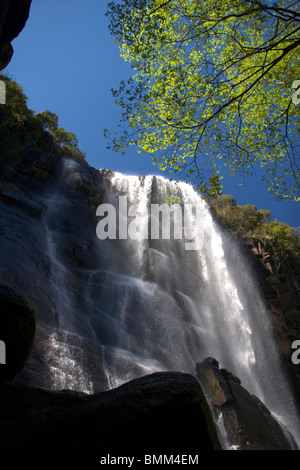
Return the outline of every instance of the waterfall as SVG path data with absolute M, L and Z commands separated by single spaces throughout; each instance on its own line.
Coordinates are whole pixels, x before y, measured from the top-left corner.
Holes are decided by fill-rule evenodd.
M 100 363 L 110 389 L 127 381 L 153 372 L 173 370 L 195 374 L 195 364 L 208 356 L 216 357 L 221 367 L 229 370 L 240 378 L 243 386 L 251 393 L 259 397 L 269 409 L 293 434 L 299 445 L 299 425 L 296 408 L 281 368 L 266 308 L 248 266 L 238 247 L 214 220 L 206 203 L 189 184 L 171 182 L 159 176 L 128 176 L 115 173 L 111 180 L 111 187 L 106 196 L 106 202 L 116 208 L 117 238 L 100 240 L 96 235 L 96 225 L 92 237 L 99 253 L 99 266 L 81 271 L 79 291 L 70 287 L 78 274 L 67 267 L 59 254 L 53 221 L 57 212 L 57 199 L 47 220 L 49 256 L 52 261 L 53 282 L 63 333 L 51 337 L 56 350 L 60 348 L 59 338 L 71 334 L 97 345 L 101 354 Z M 151 216 L 151 205 L 164 204 L 170 195 L 175 201 L 180 198 L 176 208 L 182 208 L 182 237 L 177 236 L 164 239 L 151 237 L 151 224 L 159 224 L 158 214 Z M 64 357 L 71 352 L 60 345 L 62 359 L 59 364 L 51 359 L 55 367 L 53 386 L 61 384 L 69 369 L 74 369 L 65 385 L 71 385 L 78 375 L 77 389 L 92 393 L 93 387 L 88 370 L 82 370 Z M 84 346 L 78 342 L 75 357 L 81 357 Z M 126 235 L 124 228 L 127 223 L 132 227 Z M 124 197 L 128 205 L 124 213 Z M 60 193 L 60 205 L 64 196 Z M 190 249 L 198 241 L 195 249 Z M 175 229 L 176 222 L 170 226 Z
M 75 288 L 84 294 L 84 285 L 86 280 L 70 269 L 64 255 L 66 248 L 67 239 L 65 235 L 66 227 L 69 223 L 68 214 L 72 215 L 72 189 L 74 182 L 72 173 L 77 164 L 71 160 L 64 160 L 59 170 L 59 176 L 54 193 L 50 195 L 46 202 L 48 209 L 44 218 L 44 222 L 46 237 L 46 249 L 49 259 L 50 274 L 49 279 L 49 289 L 52 301 L 51 311 L 53 315 L 52 323 L 53 331 L 48 340 L 49 346 L 45 359 L 48 369 L 48 383 L 50 388 L 54 390 L 67 389 L 76 390 L 90 394 L 94 392 L 93 382 L 86 366 L 85 350 L 87 343 L 83 340 L 88 338 L 78 318 L 83 311 L 79 312 L 77 304 L 79 299 L 75 292 Z
M 134 252 L 134 271 L 138 274 L 128 283 L 118 280 L 122 303 L 120 310 L 120 347 L 127 353 L 123 357 L 124 362 L 128 351 L 138 357 L 136 363 L 153 360 L 152 370 L 177 370 L 194 373 L 194 363 L 209 355 L 220 361 L 220 367 L 227 368 L 241 379 L 242 385 L 251 393 L 259 397 L 273 413 L 297 435 L 299 429 L 296 408 L 281 368 L 266 308 L 244 258 L 238 247 L 222 230 L 214 220 L 206 203 L 189 184 L 171 182 L 161 177 L 140 177 L 115 174 L 112 183 L 118 194 L 127 194 L 129 204 L 150 204 L 158 201 L 161 205 L 171 193 L 174 199 L 178 196 L 182 204 L 199 208 L 202 223 L 192 234 L 200 239 L 200 248 L 192 251 L 186 250 L 185 240 L 150 240 L 128 240 L 128 251 Z M 122 363 L 116 355 L 117 379 L 122 381 Z M 134 377 L 127 373 L 126 379 Z

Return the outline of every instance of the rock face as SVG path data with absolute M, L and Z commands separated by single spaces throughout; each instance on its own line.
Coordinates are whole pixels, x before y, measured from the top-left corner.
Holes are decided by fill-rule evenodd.
M 31 350 L 35 334 L 35 317 L 34 312 L 28 301 L 25 297 L 19 295 L 9 287 L 1 285 L 0 288 L 0 303 L 1 307 L 0 314 L 0 329 L 1 341 L 4 341 L 6 352 L 6 362 L 0 366 L 0 378 L 11 380 L 22 370 L 26 363 Z
M 249 263 L 252 263 L 255 277 L 259 285 L 267 306 L 270 319 L 273 326 L 274 335 L 282 361 L 285 364 L 285 368 L 290 376 L 294 389 L 294 393 L 300 403 L 300 369 L 297 364 L 293 364 L 291 360 L 292 352 L 291 346 L 294 341 L 300 339 L 300 286 L 296 273 L 288 269 L 281 269 L 281 273 L 277 275 L 277 282 L 272 287 L 268 281 L 273 274 L 270 259 L 270 254 L 266 252 L 261 244 L 250 239 L 245 247 L 245 256 L 249 256 Z M 251 256 L 247 254 L 251 249 Z
M 58 156 L 29 151 L 17 166 L 13 183 L 9 188 L 0 190 L 0 285 L 9 286 L 13 298 L 22 298 L 22 304 L 28 315 L 21 316 L 21 329 L 16 321 L 9 329 L 22 339 L 22 334 L 26 331 L 19 364 L 4 378 L 12 378 L 17 373 L 15 385 L 2 382 L 0 412 L 0 447 L 8 449 L 40 448 L 45 449 L 99 448 L 113 450 L 112 442 L 123 442 L 125 448 L 134 450 L 136 443 L 144 448 L 144 442 L 149 443 L 149 451 L 196 451 L 207 448 L 219 448 L 220 444 L 199 383 L 193 376 L 179 373 L 157 374 L 131 382 L 106 394 L 106 390 L 116 386 L 106 372 L 104 361 L 108 361 L 112 346 L 119 346 L 115 318 L 109 319 L 104 306 L 111 301 L 115 274 L 112 270 L 112 261 L 117 251 L 124 255 L 119 245 L 109 252 L 108 245 L 96 237 L 96 207 L 114 194 L 107 190 L 109 175 Z M 278 424 L 260 401 L 250 395 L 233 375 L 219 368 L 216 361 L 205 362 L 205 366 L 198 365 L 197 372 L 203 391 L 212 403 L 212 409 L 216 419 L 222 414 L 230 446 L 245 449 L 286 449 L 291 448 Z M 27 362 L 23 369 L 33 339 L 32 309 L 35 313 L 37 324 L 33 346 Z M 51 392 L 44 389 L 61 390 L 79 390 L 90 395 L 73 392 Z M 0 339 L 19 345 L 19 339 L 2 338 L 0 330 Z M 116 265 L 118 274 L 123 275 L 122 265 Z M 9 309 L 3 323 L 13 316 Z M 135 323 L 131 323 L 130 328 L 134 334 Z M 135 367 L 137 359 L 129 357 Z M 126 363 L 120 362 L 126 373 Z M 120 348 L 120 359 L 125 351 Z
M 198 381 L 191 375 L 172 372 L 167 373 L 156 373 L 130 382 L 116 389 L 90 396 L 73 392 L 52 392 L 40 389 L 36 389 L 0 381 L 0 450 L 58 450 L 78 452 L 89 449 L 96 450 L 98 456 L 107 454 L 142 455 L 151 453 L 196 454 L 204 450 L 216 450 L 221 448 L 212 416 Z
M 241 450 L 286 450 L 297 449 L 297 446 L 292 437 L 288 440 L 277 420 L 272 416 L 270 412 L 260 400 L 243 388 L 239 379 L 235 376 L 225 369 L 219 369 L 219 363 L 213 358 L 206 358 L 205 360 L 197 364 L 196 369 L 197 376 L 208 399 L 211 403 L 212 408 L 215 412 L 215 417 L 222 420 L 229 448 Z
M 101 254 L 97 245 L 95 208 L 90 206 L 99 204 L 104 190 L 105 178 L 96 170 L 78 165 L 73 162 L 54 155 L 43 154 L 38 152 L 28 152 L 17 166 L 14 182 L 14 190 L 0 190 L 0 284 L 9 286 L 21 296 L 27 297 L 36 315 L 37 325 L 35 338 L 31 354 L 24 370 L 18 376 L 17 380 L 28 385 L 52 388 L 72 388 L 76 382 L 82 391 L 91 392 L 101 391 L 108 388 L 107 378 L 101 369 L 99 346 L 91 341 L 89 334 L 89 318 L 83 319 L 79 312 L 86 293 L 86 287 L 90 270 L 94 268 L 101 269 Z M 64 356 L 73 368 L 71 376 L 58 378 L 56 374 L 58 356 Z M 65 311 L 67 307 L 72 309 L 79 328 L 83 333 L 81 338 L 72 333 L 71 328 L 63 322 L 67 322 Z M 83 385 L 82 370 L 88 370 L 85 387 Z M 74 299 L 74 305 L 66 304 L 69 293 Z M 57 252 L 53 253 L 53 237 L 55 237 Z M 68 269 L 59 269 L 65 264 Z M 54 353 L 49 357 L 49 350 Z M 57 288 L 62 291 L 57 294 Z
M 4 69 L 9 63 L 13 54 L 13 48 L 10 42 L 17 37 L 24 27 L 28 18 L 31 4 L 31 0 L 2 0 L 0 6 L 0 70 Z

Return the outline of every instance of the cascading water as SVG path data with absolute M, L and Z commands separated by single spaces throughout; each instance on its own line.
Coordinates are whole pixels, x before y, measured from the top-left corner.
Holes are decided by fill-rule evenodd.
M 67 266 L 61 253 L 64 239 L 63 234 L 64 230 L 61 225 L 62 219 L 57 214 L 67 214 L 72 204 L 68 195 L 68 187 L 72 186 L 72 168 L 76 164 L 71 160 L 64 160 L 62 164 L 56 192 L 47 200 L 48 209 L 44 218 L 50 271 L 50 289 L 53 306 L 52 306 L 54 330 L 49 339 L 49 349 L 45 358 L 48 366 L 50 385 L 51 389 L 70 389 L 77 390 L 87 393 L 94 393 L 93 383 L 85 369 L 84 363 L 85 355 L 81 329 L 76 328 L 76 296 L 71 292 L 75 290 L 73 285 L 76 277 Z
M 243 386 L 262 400 L 267 406 L 293 434 L 299 446 L 299 423 L 294 403 L 282 372 L 265 307 L 257 288 L 238 248 L 219 227 L 213 219 L 207 205 L 189 184 L 181 183 L 175 184 L 161 177 L 148 177 L 126 176 L 116 173 L 111 180 L 111 190 L 107 196 L 107 202 L 116 208 L 116 218 L 120 236 L 115 239 L 98 240 L 94 232 L 98 249 L 102 254 L 100 268 L 86 270 L 81 280 L 80 295 L 66 285 L 65 277 L 72 276 L 57 254 L 53 226 L 47 221 L 49 233 L 49 251 L 56 274 L 55 288 L 63 325 L 62 329 L 98 345 L 101 350 L 101 361 L 110 389 L 132 379 L 156 371 L 174 370 L 195 374 L 195 363 L 208 356 L 214 357 L 220 362 L 220 366 L 229 370 L 240 378 Z M 180 198 L 180 207 L 196 208 L 202 224 L 195 224 L 195 217 L 189 211 L 183 221 L 189 226 L 188 238 L 168 239 L 151 238 L 151 224 L 160 222 L 157 217 L 150 218 L 151 204 L 163 204 L 172 192 Z M 87 378 L 84 382 L 77 384 L 77 388 L 91 393 L 93 389 L 87 371 L 78 374 Z M 62 378 L 72 364 L 61 361 L 58 367 Z M 120 196 L 127 197 L 127 210 L 119 210 Z M 197 249 L 187 249 L 192 240 L 199 241 Z M 124 230 L 128 213 L 129 233 Z M 60 383 L 56 373 L 54 382 Z M 52 339 L 57 345 L 57 336 Z M 61 347 L 62 357 L 66 354 Z
M 206 204 L 189 184 L 182 183 L 176 184 L 159 177 L 146 177 L 143 183 L 138 177 L 117 175 L 111 180 L 118 193 L 128 194 L 129 204 L 147 203 L 156 202 L 163 203 L 171 192 L 180 197 L 182 204 L 200 208 L 201 222 L 192 235 L 200 240 L 200 250 L 186 251 L 185 240 L 142 240 L 134 250 L 135 241 L 127 241 L 136 255 L 135 267 L 139 266 L 140 276 L 123 292 L 122 329 L 123 346 L 125 350 L 138 351 L 140 357 L 153 358 L 158 362 L 154 368 L 174 369 L 193 373 L 195 362 L 204 357 L 212 356 L 220 360 L 220 365 L 238 375 L 244 387 L 261 399 L 271 411 L 297 435 L 299 427 L 295 406 L 279 364 L 278 355 L 264 304 L 240 252 L 215 223 Z

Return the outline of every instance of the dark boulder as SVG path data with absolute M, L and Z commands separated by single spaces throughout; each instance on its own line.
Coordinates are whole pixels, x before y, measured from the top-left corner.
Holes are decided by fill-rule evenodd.
M 155 452 L 178 454 L 190 454 L 205 450 L 221 449 L 212 415 L 199 383 L 196 378 L 188 374 L 173 372 L 160 372 L 131 381 L 113 390 L 92 395 L 67 391 L 57 392 L 23 386 L 0 380 L 0 394 L 1 398 L 0 411 L 0 450 L 12 450 L 31 449 L 80 452 L 86 449 L 97 451 L 97 456 L 123 452 L 127 455 L 142 455 Z
M 11 380 L 22 370 L 26 363 L 30 353 L 34 340 L 36 324 L 34 312 L 27 299 L 17 293 L 12 289 L 2 285 L 0 288 L 0 339 L 5 346 L 6 352 L 6 358 L 5 363 L 0 365 L 0 378 L 3 379 Z
M 196 373 L 205 394 L 210 403 L 216 419 L 221 417 L 226 435 L 228 449 L 229 448 L 240 450 L 287 450 L 298 449 L 291 435 L 287 438 L 288 430 L 283 431 L 282 425 L 278 422 L 263 403 L 256 396 L 252 395 L 241 385 L 241 381 L 231 373 L 225 369 L 219 369 L 219 363 L 213 358 L 207 358 L 196 365 Z

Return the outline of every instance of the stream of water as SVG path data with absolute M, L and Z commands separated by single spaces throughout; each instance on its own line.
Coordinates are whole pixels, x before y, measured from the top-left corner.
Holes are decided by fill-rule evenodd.
M 81 299 L 76 301 L 68 285 L 68 279 L 71 274 L 60 258 L 56 247 L 58 235 L 53 220 L 55 213 L 49 212 L 48 225 L 49 256 L 52 261 L 52 275 L 53 291 L 57 298 L 58 309 L 64 313 L 61 324 L 66 336 L 71 329 L 73 335 L 84 336 L 101 346 L 102 356 L 101 360 L 110 389 L 132 379 L 156 371 L 174 370 L 195 374 L 195 364 L 208 356 L 216 358 L 222 367 L 237 375 L 246 389 L 260 398 L 265 404 L 291 431 L 299 445 L 299 424 L 294 403 L 281 368 L 266 309 L 252 275 L 237 245 L 221 229 L 213 219 L 206 203 L 191 186 L 184 183 L 175 184 L 161 177 L 147 177 L 127 176 L 116 173 L 111 180 L 112 188 L 106 200 L 115 207 L 117 226 L 122 236 L 115 240 L 97 241 L 105 252 L 107 263 L 87 272 L 81 280 Z M 80 370 L 80 361 L 72 360 L 73 349 L 66 350 L 67 338 L 60 342 L 55 335 L 52 339 L 55 354 L 64 358 L 61 365 L 54 363 L 53 386 L 61 387 L 65 376 L 69 377 L 67 385 L 77 381 L 77 389 L 91 393 L 93 389 L 90 377 L 84 370 Z M 159 225 L 158 214 L 150 218 L 152 204 L 163 204 L 170 195 L 174 198 L 181 197 L 177 207 L 182 211 L 184 224 L 181 237 L 166 239 L 150 237 L 155 233 L 149 223 Z M 71 326 L 75 309 L 85 320 L 80 328 L 78 320 Z M 198 240 L 197 249 L 191 249 L 192 243 Z M 129 217 L 124 212 L 125 196 Z M 81 356 L 76 348 L 75 359 Z M 131 226 L 127 235 L 125 228 Z

